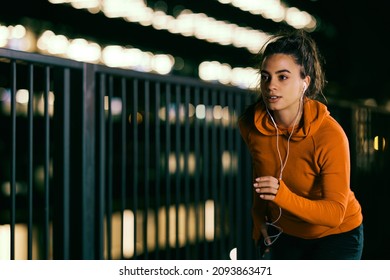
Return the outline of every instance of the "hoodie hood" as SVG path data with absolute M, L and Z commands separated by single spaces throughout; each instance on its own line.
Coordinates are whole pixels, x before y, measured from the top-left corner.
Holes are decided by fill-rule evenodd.
M 290 139 L 294 141 L 299 141 L 303 139 L 316 133 L 325 118 L 330 115 L 326 105 L 318 101 L 306 98 L 304 102 L 303 113 L 300 124 L 295 128 L 295 131 Z M 264 135 L 271 136 L 276 135 L 276 129 L 273 123 L 264 106 L 260 103 L 257 103 L 255 110 L 254 119 L 254 123 L 258 131 Z M 279 129 L 279 134 L 283 134 L 288 135 L 289 131 L 286 129 Z

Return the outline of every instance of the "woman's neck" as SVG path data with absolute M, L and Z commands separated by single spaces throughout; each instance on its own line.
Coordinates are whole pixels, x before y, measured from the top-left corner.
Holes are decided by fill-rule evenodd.
M 295 113 L 293 113 L 290 111 L 283 110 L 281 111 L 274 111 L 273 113 L 275 121 L 279 129 L 290 129 L 294 126 L 298 125 L 301 119 L 303 110 L 299 105 L 299 107 Z

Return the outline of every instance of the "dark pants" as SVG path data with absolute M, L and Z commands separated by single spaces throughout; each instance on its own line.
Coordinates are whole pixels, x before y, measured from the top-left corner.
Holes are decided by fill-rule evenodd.
M 260 248 L 258 248 L 260 253 L 259 258 L 263 259 L 280 260 L 360 260 L 362 256 L 364 236 L 363 231 L 363 224 L 358 227 L 348 232 L 328 236 L 316 239 L 304 239 L 295 237 L 282 233 L 274 243 L 269 247 L 264 245 L 263 240 L 259 243 Z

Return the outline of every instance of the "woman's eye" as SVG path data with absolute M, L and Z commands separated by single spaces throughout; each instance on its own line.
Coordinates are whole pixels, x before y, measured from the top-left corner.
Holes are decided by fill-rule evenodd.
M 261 79 L 262 81 L 266 81 L 270 78 L 269 77 L 265 75 L 261 75 Z
M 278 79 L 282 80 L 286 80 L 287 78 L 287 76 L 282 75 L 278 77 L 280 78 Z

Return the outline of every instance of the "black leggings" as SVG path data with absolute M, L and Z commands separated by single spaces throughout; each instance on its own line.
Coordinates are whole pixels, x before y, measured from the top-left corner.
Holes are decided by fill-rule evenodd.
M 260 259 L 285 260 L 360 260 L 362 256 L 364 236 L 363 231 L 363 223 L 360 226 L 348 232 L 337 234 L 315 239 L 305 239 L 299 238 L 282 233 L 274 243 L 270 246 L 265 246 L 262 239 L 260 241 L 258 250 Z

